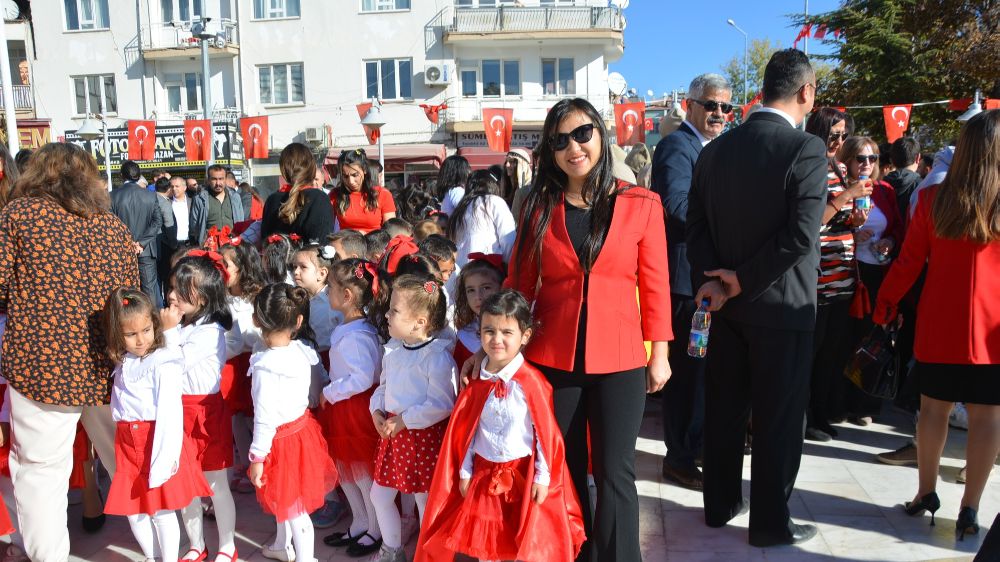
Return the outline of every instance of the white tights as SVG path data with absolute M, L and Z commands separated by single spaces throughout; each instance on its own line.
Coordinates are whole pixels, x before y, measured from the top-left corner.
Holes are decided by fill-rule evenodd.
M 398 490 L 382 486 L 373 482 L 371 492 L 371 499 L 377 518 L 377 522 L 382 533 L 383 544 L 392 548 L 398 548 L 402 546 L 400 513 L 397 509 L 395 501 Z M 420 519 L 422 519 L 427 500 L 428 493 L 412 494 L 417 506 Z
M 214 494 L 211 499 L 214 508 L 219 537 L 219 551 L 231 556 L 235 551 L 235 507 L 227 479 L 227 471 L 225 469 L 203 473 Z M 202 501 L 200 497 L 194 499 L 191 504 L 182 510 L 182 517 L 191 548 L 200 552 L 206 549 L 204 534 Z
M 349 529 L 350 536 L 357 536 L 366 532 L 371 538 L 365 537 L 361 538 L 361 545 L 371 544 L 382 536 L 377 515 L 371 499 L 372 481 L 369 476 L 361 477 L 355 475 L 355 482 L 341 482 L 341 487 L 353 514 L 353 519 Z
M 175 511 L 167 510 L 162 510 L 151 516 L 144 514 L 130 515 L 126 518 L 145 558 L 149 560 L 154 559 L 157 544 L 165 560 L 175 560 L 179 549 L 180 537 L 180 530 Z
M 249 458 L 249 451 L 252 440 L 253 418 L 242 413 L 235 413 L 232 417 L 232 427 L 237 461 L 234 468 L 238 469 L 240 473 L 234 473 L 233 477 L 247 477 L 245 472 Z

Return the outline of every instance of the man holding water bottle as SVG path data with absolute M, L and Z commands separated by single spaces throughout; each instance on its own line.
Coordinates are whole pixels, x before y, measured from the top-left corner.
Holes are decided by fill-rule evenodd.
M 719 528 L 750 508 L 749 543 L 759 547 L 805 542 L 816 534 L 815 526 L 792 524 L 787 505 L 800 464 L 816 315 L 820 224 L 827 201 L 827 146 L 820 138 L 796 129 L 813 107 L 817 80 L 807 57 L 795 48 L 776 52 L 767 64 L 763 79 L 763 106 L 740 126 L 705 146 L 695 167 L 688 203 L 686 238 L 697 302 L 707 299 L 713 316 L 707 357 L 703 481 L 706 525 Z M 742 494 L 743 439 L 751 413 L 754 436 L 749 506 Z

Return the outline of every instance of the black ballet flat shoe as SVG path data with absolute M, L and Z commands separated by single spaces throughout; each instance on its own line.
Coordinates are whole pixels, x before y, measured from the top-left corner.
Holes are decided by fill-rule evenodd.
M 816 536 L 817 532 L 817 526 L 806 524 L 789 524 L 789 528 L 787 534 L 780 536 L 775 536 L 764 534 L 756 535 L 751 532 L 749 536 L 749 544 L 755 547 L 767 547 L 783 545 L 793 545 L 805 542 Z
M 364 545 L 357 541 L 347 547 L 346 552 L 347 555 L 354 558 L 358 558 L 369 555 L 377 551 L 381 548 L 383 542 L 381 538 L 375 539 L 366 532 L 356 539 L 359 540 L 365 536 L 367 536 L 374 541 L 372 544 Z
M 922 515 L 925 511 L 931 514 L 930 526 L 935 526 L 934 514 L 940 508 L 941 504 L 940 500 L 936 492 L 931 492 L 921 497 L 919 501 L 913 502 L 906 502 L 904 505 L 904 510 L 906 514 L 911 516 Z
M 350 535 L 350 530 L 342 532 L 335 532 L 328 535 L 323 538 L 323 542 L 328 546 L 335 547 L 341 547 L 353 545 L 356 542 L 367 533 L 367 531 L 355 536 Z
M 977 535 L 980 529 L 977 518 L 977 512 L 970 507 L 962 507 L 956 522 L 956 540 L 963 541 L 965 535 Z
M 82 516 L 81 518 L 83 530 L 89 534 L 95 534 L 101 530 L 105 523 L 107 517 L 103 513 L 96 517 L 92 517 Z

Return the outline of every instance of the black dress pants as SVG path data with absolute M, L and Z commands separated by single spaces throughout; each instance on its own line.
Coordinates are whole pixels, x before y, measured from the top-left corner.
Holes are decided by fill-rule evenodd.
M 787 502 L 791 494 L 800 464 L 803 440 L 803 422 L 809 395 L 809 371 L 812 361 L 813 333 L 752 326 L 717 314 L 713 319 L 707 358 L 704 465 L 704 504 L 706 525 L 721 526 L 738 513 L 742 505 L 742 475 L 745 435 L 751 412 L 754 435 L 752 454 L 750 513 L 750 532 L 755 535 L 786 537 L 790 520 Z
M 582 510 L 587 539 L 577 560 L 588 562 L 640 562 L 638 497 L 635 482 L 635 448 L 645 406 L 646 380 L 644 368 L 609 374 L 591 375 L 570 372 L 538 366 L 553 387 L 554 414 L 565 439 L 567 464 Z M 593 472 L 597 489 L 596 513 L 591 513 L 587 480 L 588 451 L 587 440 L 588 423 L 590 430 Z
M 674 340 L 669 343 L 669 358 L 672 374 L 662 393 L 664 440 L 667 449 L 665 463 L 673 468 L 692 470 L 696 468 L 695 459 L 702 453 L 704 411 L 704 378 L 706 359 L 689 357 L 687 350 L 692 317 L 698 307 L 692 297 L 672 293 L 671 297 Z
M 162 307 L 162 297 L 160 290 L 157 274 L 157 265 L 156 258 L 146 255 L 138 257 L 138 269 L 141 287 L 142 292 L 149 296 L 155 307 Z
M 850 316 L 851 299 L 849 297 L 818 305 L 816 327 L 814 334 L 814 350 L 807 426 L 817 428 L 824 428 L 830 419 L 844 415 L 844 395 L 846 387 L 843 371 L 847 361 L 851 354 L 854 341 L 853 320 Z

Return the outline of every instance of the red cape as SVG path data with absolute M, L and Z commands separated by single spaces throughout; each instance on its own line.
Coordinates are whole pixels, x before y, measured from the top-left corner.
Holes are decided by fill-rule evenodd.
M 551 477 L 548 496 L 541 506 L 532 502 L 528 487 L 522 501 L 520 526 L 517 532 L 518 560 L 526 562 L 569 562 L 575 559 L 585 539 L 580 505 L 565 462 L 564 443 L 552 410 L 552 388 L 539 371 L 525 362 L 513 377 L 523 390 L 541 448 L 550 468 Z M 447 533 L 464 499 L 458 489 L 458 473 L 470 445 L 485 403 L 494 383 L 476 379 L 459 396 L 445 435 L 425 511 L 414 562 L 453 561 L 455 553 L 446 547 Z M 532 458 L 526 482 L 531 483 L 534 478 L 534 463 Z

